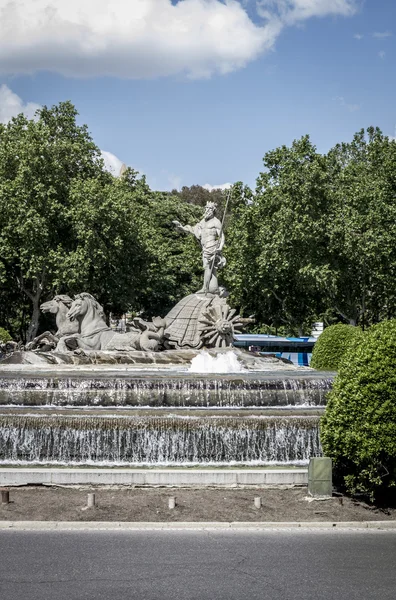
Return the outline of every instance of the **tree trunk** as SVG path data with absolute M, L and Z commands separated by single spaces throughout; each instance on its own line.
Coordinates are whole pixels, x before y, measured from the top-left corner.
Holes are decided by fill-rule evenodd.
M 28 342 L 32 341 L 37 335 L 39 325 L 40 311 L 40 301 L 44 286 L 45 274 L 46 270 L 44 266 L 41 277 L 37 276 L 33 283 L 32 289 L 28 289 L 25 285 L 24 279 L 22 274 L 18 279 L 21 289 L 30 299 L 33 305 L 32 317 L 27 331 L 26 340 Z
M 356 317 L 354 318 L 348 315 L 339 308 L 340 307 L 334 306 L 335 310 L 337 311 L 339 315 L 343 317 L 350 325 L 355 326 L 357 325 L 357 319 Z
M 37 335 L 39 325 L 40 311 L 40 305 L 41 289 L 39 289 L 35 296 L 32 298 L 33 308 L 32 316 L 27 333 L 27 342 L 32 341 Z

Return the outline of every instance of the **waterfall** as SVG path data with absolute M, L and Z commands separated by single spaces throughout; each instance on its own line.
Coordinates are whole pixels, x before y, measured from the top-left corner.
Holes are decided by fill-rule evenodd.
M 324 409 L 327 393 L 332 385 L 332 376 L 307 370 L 247 372 L 216 374 L 150 370 L 146 372 L 126 369 L 115 373 L 58 369 L 47 373 L 0 371 L 0 460 L 1 464 L 125 465 L 201 465 L 306 464 L 311 456 L 320 456 L 319 416 Z
M 218 376 L 186 374 L 172 375 L 151 374 L 149 376 L 135 375 L 120 377 L 48 377 L 10 377 L 0 376 L 0 405 L 46 406 L 143 406 L 208 407 L 212 406 L 229 407 L 324 406 L 326 402 L 326 395 L 332 384 L 332 378 L 309 374 L 281 377 L 277 374 L 261 376 L 257 374 L 238 374 Z
M 123 465 L 146 464 L 158 465 L 167 464 L 207 464 L 254 463 L 259 464 L 307 462 L 310 457 L 321 454 L 318 426 L 318 417 L 185 417 L 108 417 L 32 416 L 2 415 L 0 419 L 0 462 L 5 463 L 21 463 L 102 464 Z

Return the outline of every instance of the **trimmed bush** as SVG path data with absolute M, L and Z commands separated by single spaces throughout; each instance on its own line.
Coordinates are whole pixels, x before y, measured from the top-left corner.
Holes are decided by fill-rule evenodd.
M 0 327 L 0 343 L 5 343 L 12 340 L 12 339 L 10 335 L 4 328 Z
M 362 334 L 361 329 L 350 325 L 341 324 L 338 324 L 327 327 L 319 337 L 315 344 L 312 355 L 310 366 L 319 370 L 328 370 L 333 371 L 337 370 L 341 360 L 350 345 L 356 337 Z
M 324 453 L 333 459 L 334 471 L 334 480 L 350 493 L 361 493 L 373 500 L 394 498 L 396 490 L 396 319 L 373 326 L 365 333 L 355 337 L 344 356 L 332 390 L 329 395 L 325 414 L 321 421 L 321 441 Z

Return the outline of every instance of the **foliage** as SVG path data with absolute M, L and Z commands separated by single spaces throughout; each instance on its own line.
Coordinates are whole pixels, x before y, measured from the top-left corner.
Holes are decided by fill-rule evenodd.
M 163 316 L 182 298 L 200 288 L 202 284 L 202 262 L 200 246 L 194 237 L 180 233 L 172 223 L 173 219 L 185 223 L 194 224 L 202 218 L 202 208 L 182 202 L 177 198 L 162 193 L 150 192 L 139 205 L 139 213 L 136 218 L 138 223 L 140 238 L 144 244 L 150 260 L 146 263 L 143 284 L 139 288 L 138 307 L 147 317 L 159 315 Z
M 53 281 L 54 287 L 72 293 L 88 290 L 104 305 L 105 309 L 118 313 L 136 305 L 145 277 L 145 271 L 150 260 L 139 226 L 140 210 L 141 203 L 150 192 L 144 178 L 139 179 L 134 171 L 129 170 L 122 179 L 112 178 L 104 183 L 100 177 L 76 181 L 71 185 L 67 213 L 67 218 L 69 225 L 69 245 L 61 264 L 61 268 L 57 269 Z
M 327 167 L 331 183 L 329 190 L 326 227 L 328 234 L 328 257 L 331 275 L 328 288 L 327 304 L 334 307 L 340 316 L 351 324 L 361 323 L 363 327 L 368 323 L 375 323 L 396 313 L 396 246 L 394 242 L 396 234 L 396 142 L 383 135 L 379 129 L 371 127 L 357 132 L 350 143 L 337 144 L 327 155 Z
M 229 222 L 226 252 L 229 267 L 226 276 L 233 300 L 245 314 L 255 313 L 258 327 L 268 327 L 278 330 L 284 326 L 289 333 L 309 333 L 313 321 L 322 320 L 332 323 L 341 319 L 348 323 L 364 327 L 392 317 L 396 312 L 396 160 L 396 142 L 383 135 L 380 130 L 370 127 L 357 133 L 350 143 L 337 144 L 327 155 L 320 155 L 307 136 L 267 153 L 264 158 L 264 170 L 259 175 L 255 192 L 246 197 L 246 187 L 238 183 L 233 190 L 233 213 Z
M 249 307 L 248 312 L 254 312 L 259 322 L 274 326 L 287 325 L 290 333 L 303 333 L 325 307 L 323 300 L 329 274 L 326 251 L 327 243 L 325 223 L 326 216 L 328 177 L 325 158 L 319 155 L 307 136 L 293 143 L 291 149 L 284 146 L 266 154 L 264 158 L 265 171 L 259 175 L 255 192 L 248 201 L 240 203 L 235 218 L 230 222 L 228 258 L 232 268 L 235 299 L 239 305 Z M 240 193 L 247 193 L 240 185 Z
M 12 340 L 12 338 L 10 334 L 4 328 L 0 327 L 0 343 L 5 343 Z
M 202 218 L 202 207 L 171 195 L 152 192 L 143 178 L 130 169 L 118 180 L 105 171 L 99 150 L 93 142 L 85 126 L 76 125 L 76 109 L 68 102 L 38 111 L 36 120 L 28 120 L 21 114 L 6 125 L 0 125 L 0 210 L 2 217 L 0 228 L 0 322 L 10 328 L 16 337 L 29 340 L 36 335 L 39 325 L 39 306 L 42 301 L 58 293 L 74 294 L 88 289 L 108 310 L 118 313 L 130 310 L 150 316 L 157 314 L 164 315 L 179 299 L 201 287 L 202 270 L 200 248 L 192 236 L 181 235 L 172 224 L 173 219 L 192 224 Z M 202 188 L 203 192 L 213 199 L 214 195 Z
M 321 423 L 321 441 L 325 454 L 333 459 L 336 480 L 351 493 L 363 493 L 372 499 L 378 499 L 396 490 L 396 319 L 375 325 L 362 335 L 356 337 L 344 356 L 333 389 L 330 393 L 325 415 Z
M 35 121 L 20 115 L 0 127 L 0 324 L 16 338 L 30 339 L 38 332 L 40 303 L 55 293 L 90 291 L 108 310 L 119 313 L 129 310 L 151 316 L 166 313 L 178 300 L 202 286 L 201 250 L 195 239 L 174 229 L 172 220 L 193 224 L 202 218 L 202 208 L 208 200 L 217 202 L 221 219 L 229 191 L 208 190 L 198 185 L 162 193 L 151 191 L 144 179 L 130 168 L 119 180 L 106 172 L 98 150 L 85 126 L 78 125 L 75 107 L 68 102 L 38 111 Z M 312 321 L 323 320 L 329 324 L 340 320 L 365 327 L 396 315 L 396 144 L 375 128 L 359 131 L 350 143 L 337 144 L 327 155 L 320 154 L 307 136 L 266 153 L 254 192 L 240 181 L 233 186 L 226 216 L 226 266 L 219 275 L 231 293 L 230 302 L 245 316 L 256 315 L 256 330 L 300 335 L 310 333 Z
M 37 332 L 40 299 L 45 290 L 52 287 L 59 278 L 66 262 L 73 262 L 70 252 L 77 252 L 71 232 L 69 217 L 70 192 L 73 184 L 78 181 L 97 178 L 104 182 L 112 177 L 104 172 L 98 149 L 88 134 L 86 126 L 77 126 L 76 121 L 76 111 L 68 101 L 50 109 L 45 107 L 38 111 L 37 120 L 29 120 L 21 114 L 5 125 L 0 125 L 0 213 L 2 217 L 0 233 L 0 284 L 4 287 L 17 288 L 24 297 L 32 303 L 32 317 L 27 335 L 30 340 Z
M 316 369 L 334 371 L 338 370 L 339 365 L 350 344 L 354 341 L 355 337 L 361 335 L 360 328 L 344 324 L 336 324 L 325 328 L 323 332 L 319 337 L 315 344 L 312 355 L 310 366 Z
M 191 187 L 183 186 L 180 191 L 174 189 L 171 193 L 172 196 L 180 198 L 184 202 L 198 206 L 204 207 L 208 201 L 215 202 L 217 203 L 220 213 L 222 213 L 227 197 L 228 191 L 217 188 L 209 190 L 199 185 L 192 185 Z

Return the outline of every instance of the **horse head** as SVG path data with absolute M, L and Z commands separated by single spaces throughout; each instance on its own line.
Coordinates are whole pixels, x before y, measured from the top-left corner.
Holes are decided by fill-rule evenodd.
M 61 303 L 70 310 L 73 300 L 67 295 L 56 295 L 54 298 L 40 305 L 40 310 L 44 313 L 48 313 L 57 314 L 59 310 Z
M 104 309 L 95 299 L 91 294 L 84 292 L 76 295 L 67 314 L 67 318 L 71 320 L 79 319 L 80 321 L 84 320 L 85 324 L 89 326 L 92 323 L 102 322 L 106 327 Z
M 81 294 L 77 294 L 75 297 L 67 314 L 67 318 L 72 321 L 76 319 L 76 318 L 85 314 L 87 309 L 87 308 L 84 303 L 84 299 Z

